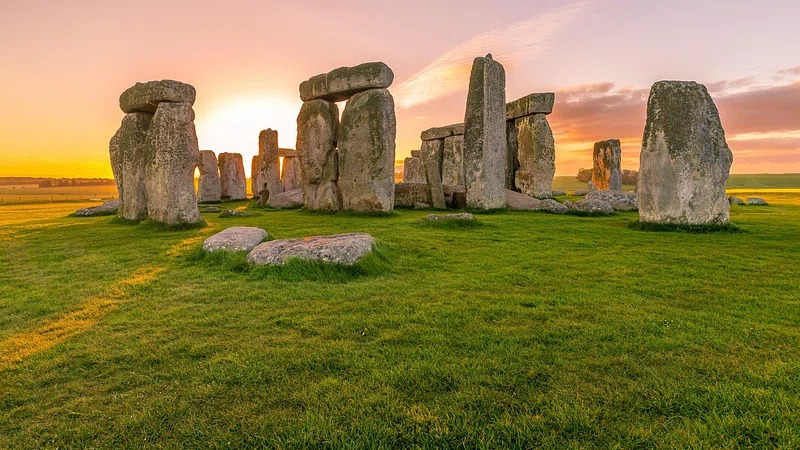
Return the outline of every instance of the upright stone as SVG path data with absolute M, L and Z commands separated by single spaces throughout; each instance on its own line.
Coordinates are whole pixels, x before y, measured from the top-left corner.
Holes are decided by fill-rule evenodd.
M 638 187 L 640 220 L 645 222 L 687 225 L 710 224 L 718 225 L 729 222 L 729 205 L 725 193 L 725 186 L 732 162 L 732 153 L 727 144 L 717 109 L 705 86 L 694 82 L 676 81 L 661 81 L 654 84 L 651 90 L 647 108 L 647 120 L 643 136 Z
M 441 139 L 436 140 L 422 141 L 421 157 L 427 183 L 431 192 L 432 207 L 439 209 L 445 209 L 446 205 L 441 176 L 441 169 L 444 147 L 444 141 Z
M 291 191 L 302 188 L 302 184 L 300 166 L 296 157 L 284 156 L 281 171 L 281 181 L 283 192 Z
M 601 141 L 594 144 L 593 155 L 593 164 L 592 181 L 597 190 L 609 190 L 618 192 L 622 192 L 621 153 L 621 145 L 620 140 L 614 139 Z
M 217 158 L 214 152 L 210 150 L 203 150 L 199 152 L 200 156 L 198 166 L 199 170 L 198 191 L 198 202 L 215 202 L 221 200 L 221 184 L 220 175 Z
M 342 209 L 357 211 L 391 211 L 394 206 L 394 174 L 396 123 L 394 100 L 387 89 L 372 89 L 353 95 L 347 103 L 342 115 L 338 146 L 339 156 L 339 175 L 338 184 L 342 197 Z
M 457 185 L 464 186 L 465 182 L 463 157 L 464 151 L 464 135 L 454 135 L 444 139 L 443 155 L 442 160 L 442 185 Z
M 555 172 L 555 147 L 553 134 L 546 117 L 543 113 L 524 117 L 516 119 L 516 127 L 518 131 L 517 140 L 517 158 L 519 162 L 519 169 L 516 174 L 515 185 L 519 191 L 531 197 L 542 199 L 552 197 L 552 185 Z
M 265 190 L 270 195 L 276 195 L 282 192 L 282 188 L 280 178 L 280 166 L 278 140 L 278 133 L 276 130 L 268 129 L 260 132 L 259 137 L 259 161 L 260 163 L 259 180 L 261 184 L 258 194 L 262 194 Z
M 194 172 L 199 156 L 199 152 L 194 121 L 195 115 L 190 103 L 173 103 L 163 102 L 158 105 L 147 135 L 147 145 L 153 156 L 151 163 L 148 168 L 147 183 L 147 208 L 148 216 L 155 221 L 172 225 L 198 223 L 202 221 L 197 205 L 194 184 Z
M 221 198 L 228 200 L 239 200 L 247 198 L 246 185 L 246 178 L 244 168 L 242 155 L 238 153 L 220 153 L 218 162 L 221 184 Z
M 473 209 L 497 209 L 505 207 L 505 176 L 507 152 L 506 145 L 506 137 L 505 72 L 503 66 L 492 59 L 491 55 L 475 58 L 472 68 L 466 106 L 464 155 L 465 181 L 467 192 L 467 207 Z
M 338 137 L 339 119 L 338 106 L 334 103 L 323 100 L 312 100 L 305 102 L 302 106 L 297 119 L 297 137 L 296 146 L 298 158 L 301 168 L 305 207 L 310 210 L 331 210 L 336 211 L 341 208 L 341 195 L 336 184 L 338 176 L 338 159 L 336 151 L 336 145 Z
M 403 183 L 425 183 L 425 176 L 423 171 L 420 157 L 412 157 L 414 156 L 405 158 L 404 163 L 404 170 Z
M 518 151 L 518 131 L 515 120 L 508 120 L 506 124 L 507 152 L 505 174 L 505 186 L 506 190 L 517 191 L 515 177 L 519 168 Z
M 119 217 L 130 220 L 140 220 L 147 218 L 147 167 L 151 164 L 153 156 L 151 149 L 147 145 L 147 133 L 154 115 L 148 113 L 134 112 L 125 115 L 119 129 L 110 141 L 109 150 L 112 169 L 118 189 L 120 204 L 118 211 Z
M 251 162 L 251 195 L 257 198 L 263 182 L 260 181 L 260 155 L 253 155 Z

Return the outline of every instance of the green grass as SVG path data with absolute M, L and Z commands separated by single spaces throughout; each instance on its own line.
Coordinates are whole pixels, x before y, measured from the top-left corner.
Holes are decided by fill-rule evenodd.
M 667 224 L 637 221 L 629 223 L 628 228 L 634 230 L 656 232 L 676 232 L 699 233 L 712 233 L 716 232 L 737 233 L 745 232 L 740 227 L 733 223 L 717 225 L 696 225 L 674 224 Z
M 206 228 L 170 232 L 117 224 L 107 217 L 80 219 L 65 216 L 84 204 L 2 205 L 0 213 L 0 448 L 740 448 L 798 448 L 800 437 L 800 194 L 779 192 L 760 195 L 773 205 L 767 208 L 732 207 L 732 220 L 748 233 L 644 233 L 629 229 L 637 213 L 592 218 L 509 211 L 478 215 L 481 227 L 470 229 L 423 227 L 416 222 L 430 212 L 404 210 L 387 217 L 314 214 L 302 211 L 264 211 L 262 217 L 222 219 L 205 213 Z M 244 254 L 206 257 L 197 251 L 204 239 L 226 226 L 263 226 L 273 239 L 363 231 L 378 239 L 378 252 L 354 271 L 305 264 L 264 271 L 244 265 Z

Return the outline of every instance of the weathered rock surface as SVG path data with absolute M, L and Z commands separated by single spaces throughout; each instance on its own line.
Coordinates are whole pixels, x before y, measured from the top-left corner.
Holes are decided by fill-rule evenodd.
M 259 191 L 263 185 L 260 179 L 260 155 L 253 155 L 251 162 L 251 177 L 250 181 L 251 185 L 251 195 L 254 197 L 258 197 Z
M 465 118 L 464 153 L 465 183 L 467 191 L 467 203 L 469 208 L 483 210 L 505 208 L 505 173 L 507 153 L 506 138 L 505 72 L 503 66 L 492 59 L 490 55 L 474 59 L 467 98 Z
M 269 198 L 267 203 L 270 207 L 284 209 L 303 207 L 304 203 L 303 198 L 303 188 L 299 188 L 293 190 L 285 191 Z
M 567 212 L 580 214 L 601 215 L 606 215 L 611 214 L 615 211 L 609 202 L 602 200 L 595 200 L 586 198 L 575 202 L 566 201 L 562 204 L 567 208 Z
M 411 150 L 411 157 L 420 157 L 421 155 L 421 150 L 417 149 L 418 150 Z
M 281 265 L 293 258 L 309 261 L 317 261 L 336 264 L 353 265 L 366 255 L 372 252 L 375 241 L 369 234 L 361 233 L 350 233 L 330 236 L 319 236 L 296 239 L 285 239 L 266 242 L 259 245 L 251 251 L 247 258 L 251 264 L 262 265 Z
M 562 196 L 567 195 L 566 191 L 560 190 L 555 190 L 551 192 L 552 196 Z
M 290 191 L 298 189 L 302 189 L 302 177 L 300 169 L 300 165 L 296 158 L 286 156 L 283 160 L 281 171 L 281 179 L 282 191 Z
M 304 103 L 297 118 L 297 152 L 301 168 L 305 207 L 310 210 L 327 210 L 338 211 L 341 207 L 341 195 L 336 184 L 338 177 L 338 158 L 336 150 L 336 143 L 338 138 L 339 120 L 338 108 L 336 104 L 323 100 L 312 100 Z
M 615 139 L 600 141 L 594 144 L 593 155 L 593 166 L 592 179 L 593 185 L 600 191 L 609 190 L 618 192 L 622 192 L 621 152 L 621 144 L 619 140 Z
M 516 211 L 544 211 L 556 214 L 562 214 L 566 212 L 567 208 L 553 199 L 548 199 L 542 200 L 530 197 L 524 194 L 510 190 L 505 190 L 506 200 L 506 206 L 509 210 Z
M 194 122 L 195 115 L 190 103 L 172 103 L 162 102 L 158 106 L 147 134 L 147 146 L 151 149 L 153 156 L 152 161 L 147 171 L 147 214 L 152 220 L 172 225 L 201 222 L 202 218 L 198 210 L 194 184 L 194 172 L 199 156 L 199 152 Z
M 598 200 L 607 202 L 612 205 L 613 209 L 617 211 L 633 211 L 638 210 L 638 195 L 635 193 L 630 193 L 610 191 L 592 191 L 587 194 L 586 199 L 591 200 Z
M 417 204 L 427 204 L 428 208 L 432 203 L 429 187 L 427 183 L 408 183 L 404 182 L 395 184 L 395 189 L 394 206 L 409 208 L 416 207 Z
M 454 124 L 442 127 L 436 127 L 426 130 L 421 133 L 421 141 L 443 139 L 452 136 L 464 135 L 464 123 L 459 124 Z
M 431 204 L 438 209 L 445 209 L 446 205 L 443 191 L 441 175 L 441 168 L 444 146 L 444 140 L 432 140 L 428 141 L 423 141 L 421 150 L 422 154 L 421 158 L 426 180 L 430 191 Z
M 120 206 L 118 212 L 119 217 L 129 220 L 140 220 L 147 217 L 147 168 L 153 163 L 153 149 L 147 145 L 147 135 L 153 116 L 152 114 L 135 112 L 125 115 L 119 129 L 110 141 L 109 150 L 112 169 L 118 189 L 120 200 Z
M 101 216 L 117 214 L 120 204 L 120 200 L 114 199 L 105 202 L 100 205 L 87 208 L 79 209 L 75 212 L 75 216 L 84 217 Z
M 267 192 L 266 197 L 278 194 L 282 192 L 278 140 L 278 133 L 276 130 L 269 129 L 260 131 L 259 138 L 259 180 L 261 184 L 258 194 L 263 196 L 263 191 Z
M 206 252 L 225 251 L 250 251 L 267 238 L 268 233 L 263 229 L 255 227 L 246 227 L 240 226 L 238 227 L 230 227 L 206 239 L 203 244 L 203 248 Z
M 654 84 L 651 90 L 647 110 L 647 120 L 643 138 L 638 185 L 640 221 L 645 222 L 690 225 L 728 223 L 730 206 L 725 193 L 725 186 L 732 162 L 732 154 L 727 144 L 717 109 L 705 86 L 693 82 L 673 81 L 662 81 Z
M 553 199 L 542 199 L 542 205 L 540 210 L 549 212 L 555 214 L 563 214 L 568 211 L 567 207 L 557 201 Z
M 442 185 L 465 185 L 465 181 L 463 157 L 464 147 L 464 139 L 463 135 L 455 135 L 444 139 L 443 155 L 442 160 Z
M 196 92 L 194 87 L 188 84 L 172 80 L 162 80 L 142 83 L 137 83 L 123 92 L 119 99 L 120 107 L 124 113 L 140 112 L 155 113 L 158 105 L 163 102 L 182 103 L 188 103 L 190 106 L 194 104 L 196 96 Z
M 730 196 L 729 198 L 728 196 L 729 203 L 732 205 L 746 205 L 745 201 L 739 198 L 734 196 Z
M 516 125 L 516 121 L 506 121 L 506 128 L 507 150 L 505 172 L 505 189 L 516 190 L 516 174 L 520 166 L 518 158 L 518 134 L 519 132 Z
M 355 94 L 367 90 L 388 88 L 392 84 L 394 77 L 392 70 L 383 62 L 371 62 L 352 67 L 341 67 L 330 72 L 315 76 L 300 84 L 300 97 L 305 102 L 316 99 L 320 99 L 332 102 L 338 102 L 347 100 Z
M 522 192 L 529 196 L 539 198 L 549 198 L 552 193 L 552 184 L 555 173 L 555 143 L 552 131 L 544 114 L 538 114 L 517 119 L 516 126 L 518 133 L 517 157 L 519 162 L 519 169 L 516 174 L 515 185 Z
M 530 115 L 541 114 L 548 114 L 552 113 L 554 104 L 555 97 L 555 93 L 534 93 L 511 102 L 506 105 L 506 120 L 513 120 Z
M 409 157 L 404 159 L 404 168 L 403 183 L 424 183 L 426 180 L 420 157 Z
M 285 157 L 296 158 L 297 156 L 297 152 L 295 149 L 279 148 L 278 151 L 278 155 L 281 157 Z
M 342 209 L 357 211 L 391 211 L 394 206 L 394 174 L 396 123 L 394 100 L 387 89 L 371 89 L 353 95 L 347 103 L 342 115 L 338 144 L 339 172 L 338 184 L 342 200 Z
M 768 206 L 768 204 L 764 199 L 756 197 L 751 197 L 747 199 L 747 204 L 753 206 Z
M 262 215 L 261 213 L 239 209 L 230 210 L 232 209 L 228 209 L 222 211 L 219 216 L 221 218 L 240 218 L 257 217 Z
M 243 162 L 242 155 L 238 153 L 220 153 L 218 163 L 221 188 L 221 198 L 228 200 L 239 200 L 247 198 L 246 185 L 246 179 Z
M 422 221 L 435 222 L 438 221 L 474 221 L 476 220 L 473 214 L 469 213 L 457 213 L 455 214 L 431 214 L 419 220 Z
M 202 213 L 221 213 L 222 211 L 221 207 L 215 206 L 206 206 L 201 208 L 198 210 Z
M 220 201 L 222 193 L 221 188 L 221 181 L 217 158 L 214 152 L 210 150 L 203 150 L 199 152 L 200 156 L 198 165 L 199 171 L 198 188 L 197 192 L 198 202 L 213 202 Z

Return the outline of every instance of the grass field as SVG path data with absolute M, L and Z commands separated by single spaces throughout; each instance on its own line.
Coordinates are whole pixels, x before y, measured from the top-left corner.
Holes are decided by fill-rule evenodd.
M 206 214 L 206 229 L 158 233 L 147 227 L 113 224 L 111 217 L 79 218 L 65 217 L 82 203 L 0 205 L 0 448 L 742 448 L 800 448 L 800 191 L 762 193 L 771 207 L 732 207 L 732 218 L 746 232 L 705 234 L 636 232 L 627 228 L 635 212 L 596 219 L 520 212 L 478 215 L 481 226 L 462 229 L 423 227 L 415 222 L 427 212 L 401 211 L 387 218 L 313 214 L 300 211 L 268 211 L 254 218 L 222 219 Z M 254 271 L 232 261 L 197 258 L 202 239 L 233 224 L 262 226 L 275 238 L 358 231 L 370 232 L 380 242 L 381 256 L 359 271 Z

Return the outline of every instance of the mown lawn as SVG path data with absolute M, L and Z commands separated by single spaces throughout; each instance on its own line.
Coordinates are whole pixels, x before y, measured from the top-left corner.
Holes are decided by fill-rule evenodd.
M 733 219 L 745 233 L 690 234 L 637 232 L 626 228 L 638 215 L 630 212 L 600 219 L 519 212 L 479 215 L 480 227 L 462 229 L 422 227 L 415 222 L 427 212 L 403 210 L 388 218 L 312 214 L 300 211 L 267 211 L 258 218 L 225 219 L 206 214 L 207 229 L 158 233 L 147 227 L 113 224 L 111 218 L 66 218 L 81 204 L 0 205 L 0 448 L 600 448 L 799 448 L 800 436 L 800 192 L 760 193 L 773 207 L 733 207 Z M 197 257 L 202 239 L 231 225 L 261 225 L 275 238 L 362 231 L 372 234 L 380 243 L 381 255 L 361 272 L 266 272 Z

